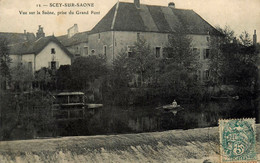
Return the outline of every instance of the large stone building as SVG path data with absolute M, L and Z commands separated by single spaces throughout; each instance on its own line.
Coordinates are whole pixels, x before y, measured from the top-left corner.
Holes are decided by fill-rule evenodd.
M 200 61 L 202 65 L 201 71 L 199 72 L 202 79 L 206 80 L 209 74 L 208 67 L 208 59 L 210 51 L 209 48 L 209 42 L 212 37 L 218 37 L 223 35 L 213 27 L 195 12 L 191 10 L 180 9 L 176 8 L 174 3 L 169 3 L 169 6 L 157 6 L 140 4 L 139 0 L 134 0 L 134 3 L 119 2 L 114 5 L 109 11 L 89 33 L 88 38 L 88 54 L 102 54 L 106 57 L 108 62 L 111 64 L 121 51 L 125 51 L 131 54 L 131 48 L 139 37 L 144 38 L 150 45 L 155 56 L 159 58 L 163 57 L 163 48 L 168 46 L 168 38 L 169 34 L 174 34 L 180 27 L 184 32 L 184 33 L 192 38 L 192 47 L 200 56 Z

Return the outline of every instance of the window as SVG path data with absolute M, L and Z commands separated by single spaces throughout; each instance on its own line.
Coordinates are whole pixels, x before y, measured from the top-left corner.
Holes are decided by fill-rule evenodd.
M 55 53 L 55 48 L 51 48 L 51 54 L 55 54 L 56 52 Z
M 140 38 L 140 33 L 137 33 L 137 42 Z
M 132 50 L 134 46 L 127 46 L 127 53 L 129 58 L 132 58 L 133 56 L 133 51 Z
M 201 71 L 199 69 L 197 72 L 197 78 L 200 82 L 201 78 Z
M 101 38 L 101 34 L 99 32 L 98 37 L 99 40 Z
M 192 54 L 195 55 L 200 58 L 200 49 L 198 48 L 193 48 L 192 50 Z
M 88 46 L 84 47 L 84 55 L 86 55 L 87 57 L 88 53 L 88 47 L 86 47 Z
M 28 62 L 28 71 L 31 72 L 32 72 L 32 62 Z
M 156 58 L 159 58 L 161 55 L 161 47 L 157 47 L 155 48 Z
M 203 49 L 203 53 L 204 59 L 208 59 L 210 54 L 210 49 Z
M 210 37 L 208 36 L 206 38 L 208 43 L 210 41 Z
M 59 62 L 57 61 L 52 61 L 48 63 L 49 65 L 49 69 L 50 67 L 53 71 L 54 70 L 59 68 Z
M 76 48 L 76 54 L 80 54 L 80 47 L 78 45 Z
M 103 53 L 105 57 L 107 53 L 107 46 L 105 44 L 103 47 Z
M 95 50 L 93 48 L 91 51 L 92 56 L 93 55 L 95 54 Z

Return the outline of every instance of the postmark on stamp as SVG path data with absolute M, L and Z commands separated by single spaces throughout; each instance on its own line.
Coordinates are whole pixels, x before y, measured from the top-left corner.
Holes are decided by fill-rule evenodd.
M 225 163 L 237 163 L 241 162 L 250 163 L 257 163 L 256 146 L 255 123 L 255 119 L 231 119 L 229 120 L 219 120 L 219 124 L 220 144 L 220 162 Z

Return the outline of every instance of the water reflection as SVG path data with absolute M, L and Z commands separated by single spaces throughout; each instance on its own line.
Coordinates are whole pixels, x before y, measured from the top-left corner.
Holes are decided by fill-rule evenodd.
M 228 118 L 232 118 L 255 117 L 255 113 L 254 104 L 250 101 L 242 101 L 244 100 L 236 101 L 232 100 L 230 101 L 212 101 L 207 103 L 195 104 L 181 104 L 185 109 L 180 111 L 175 115 L 172 113 L 161 110 L 155 109 L 157 107 L 151 106 L 133 106 L 129 107 L 125 106 L 105 106 L 102 108 L 94 111 L 90 111 L 85 120 L 81 120 L 77 122 L 71 122 L 65 125 L 67 127 L 61 126 L 59 127 L 63 129 L 61 135 L 88 135 L 105 134 L 128 133 L 144 132 L 159 131 L 175 129 L 186 129 L 202 127 L 217 126 L 218 124 L 218 119 Z

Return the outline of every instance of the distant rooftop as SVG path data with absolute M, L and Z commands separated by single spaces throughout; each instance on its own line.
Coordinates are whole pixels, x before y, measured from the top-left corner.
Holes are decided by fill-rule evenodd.
M 70 46 L 85 42 L 88 42 L 88 34 L 89 32 L 87 31 L 85 32 L 81 32 L 77 33 L 71 37 L 69 39 L 68 35 L 66 35 L 58 36 L 57 39 L 65 46 Z
M 0 32 L 0 38 L 6 38 L 8 42 L 8 44 L 14 44 L 23 42 L 28 41 L 34 41 L 36 38 L 34 34 L 35 33 L 28 33 L 30 32 L 24 33 L 18 33 L 4 32 Z

